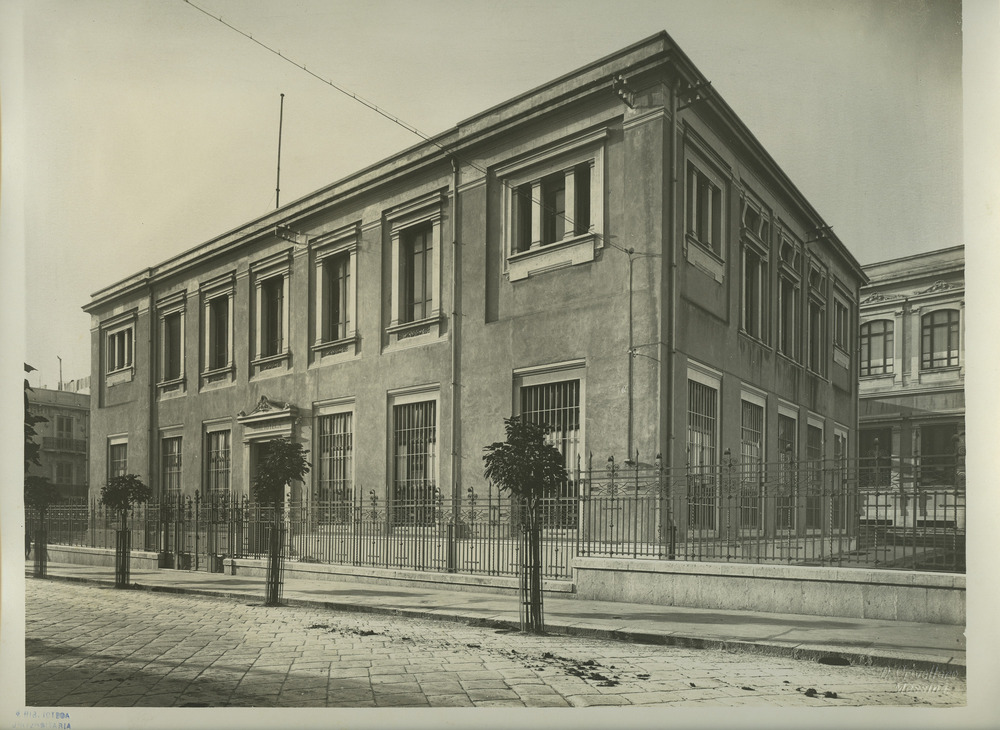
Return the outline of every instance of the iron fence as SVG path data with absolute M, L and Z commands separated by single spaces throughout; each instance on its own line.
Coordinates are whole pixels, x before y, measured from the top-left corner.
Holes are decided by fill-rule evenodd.
M 543 575 L 549 579 L 569 579 L 573 557 L 584 556 L 860 567 L 965 572 L 965 466 L 953 456 L 924 461 L 884 457 L 855 460 L 821 460 L 741 463 L 726 452 L 719 465 L 672 469 L 611 459 L 596 468 L 591 461 L 571 474 L 576 496 L 544 499 L 541 506 Z M 279 510 L 241 498 L 180 497 L 165 503 L 140 505 L 127 514 L 133 549 L 158 552 L 161 566 L 221 572 L 224 557 L 266 559 L 270 537 L 279 529 L 284 557 L 291 561 L 406 570 L 504 576 L 518 575 L 523 507 L 489 489 L 485 496 L 470 488 L 462 499 L 446 498 L 438 492 L 420 499 L 386 501 L 373 492 L 348 500 L 310 500 L 285 503 Z M 46 531 L 48 543 L 113 549 L 121 518 L 95 502 L 49 507 Z

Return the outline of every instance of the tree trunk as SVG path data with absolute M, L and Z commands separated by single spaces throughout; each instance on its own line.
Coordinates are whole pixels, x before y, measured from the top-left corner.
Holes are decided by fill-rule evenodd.
M 47 545 L 46 522 L 45 511 L 39 511 L 35 532 L 35 540 L 34 547 L 35 551 L 33 576 L 37 578 L 45 578 L 47 573 Z
M 121 510 L 121 523 L 116 535 L 115 585 L 119 589 L 128 587 L 130 579 L 130 536 L 127 521 L 127 510 Z
M 522 534 L 522 552 L 520 590 L 521 596 L 521 630 L 529 633 L 544 634 L 542 586 L 541 531 L 537 500 L 525 500 L 526 511 Z
M 281 598 L 282 574 L 282 536 L 280 512 L 275 504 L 273 522 L 268 541 L 268 559 L 266 579 L 266 588 L 265 605 L 272 606 L 280 606 Z

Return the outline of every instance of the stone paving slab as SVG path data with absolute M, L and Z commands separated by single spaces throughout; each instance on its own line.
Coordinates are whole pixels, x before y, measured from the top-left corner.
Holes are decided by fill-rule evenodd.
M 715 648 L 808 658 L 833 655 L 857 664 L 939 671 L 964 676 L 966 661 L 965 627 L 939 624 L 646 605 L 545 596 L 546 631 L 556 634 L 698 648 Z M 515 595 L 483 594 L 424 586 L 408 587 L 298 578 L 287 580 L 282 591 L 285 604 L 290 605 L 466 622 L 497 628 L 518 627 L 518 601 Z M 132 570 L 132 581 L 140 587 L 152 591 L 192 593 L 262 602 L 264 578 L 172 570 Z M 113 585 L 113 567 L 49 564 L 49 577 Z

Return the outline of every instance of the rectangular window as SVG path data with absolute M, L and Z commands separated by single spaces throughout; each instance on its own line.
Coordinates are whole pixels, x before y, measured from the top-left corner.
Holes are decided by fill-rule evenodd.
M 109 373 L 131 367 L 133 359 L 133 332 L 131 326 L 108 334 L 107 339 L 107 372 Z
M 777 440 L 779 464 L 778 491 L 776 502 L 776 526 L 778 530 L 795 530 L 797 486 L 797 477 L 796 473 L 797 463 L 797 419 L 785 414 L 778 414 L 778 435 Z
M 761 525 L 761 499 L 763 494 L 764 476 L 764 406 L 757 403 L 741 400 L 741 484 L 739 502 L 739 524 L 741 529 L 759 529 Z
M 353 497 L 353 422 L 352 412 L 344 412 L 320 416 L 318 420 L 318 444 L 317 497 L 320 509 L 324 509 L 329 502 L 343 503 L 331 508 L 338 513 L 342 511 L 336 508 L 349 504 Z
M 109 479 L 127 474 L 127 443 L 109 443 L 108 454 L 108 477 Z
M 181 492 L 181 437 L 171 437 L 162 439 L 161 458 L 161 481 L 162 487 L 161 498 L 169 502 L 174 503 L 179 499 Z
M 957 461 L 957 445 L 959 428 L 957 424 L 936 424 L 932 425 L 922 425 L 919 430 L 920 438 L 920 475 L 918 487 L 947 487 L 955 485 L 955 469 Z
M 175 380 L 181 377 L 182 369 L 182 312 L 173 312 L 161 318 L 161 345 L 162 349 L 161 364 L 161 381 L 168 381 Z
M 69 439 L 73 437 L 73 418 L 69 416 L 56 415 L 55 419 L 56 433 L 56 438 L 61 439 Z
M 421 226 L 404 231 L 401 254 L 402 258 L 403 300 L 402 317 L 401 322 L 414 322 L 431 316 L 433 301 L 433 284 L 432 280 L 433 264 L 431 226 Z
M 284 348 L 284 276 L 274 276 L 263 281 L 261 285 L 260 298 L 261 311 L 259 312 L 260 322 L 260 357 L 266 357 L 281 354 Z
M 392 411 L 392 452 L 393 456 L 392 493 L 392 519 L 395 524 L 425 523 L 433 518 L 433 502 L 437 485 L 436 442 L 436 400 L 426 400 L 394 405 Z
M 744 242 L 743 247 L 743 282 L 742 325 L 745 332 L 758 339 L 765 340 L 768 314 L 766 303 L 767 299 L 767 261 L 757 249 Z
M 228 294 L 209 299 L 207 309 L 207 369 L 212 370 L 228 367 L 230 361 L 230 340 L 229 336 L 230 324 L 230 298 Z
M 542 204 L 542 237 L 541 244 L 545 245 L 562 240 L 566 231 L 566 182 L 565 175 L 561 172 L 543 178 L 541 186 Z
M 886 488 L 892 485 L 892 428 L 875 428 L 859 431 L 860 467 L 860 487 L 871 489 Z
M 585 235 L 591 229 L 591 163 L 587 162 L 547 175 L 539 180 L 520 184 L 514 189 L 511 198 L 513 208 L 513 240 L 511 244 L 513 252 L 527 251 L 533 244 L 546 245 L 559 242 L 571 236 Z M 538 231 L 534 228 L 537 220 Z
M 545 438 L 546 442 L 556 447 L 563 456 L 563 464 L 569 475 L 574 474 L 581 446 L 581 410 L 580 381 L 575 379 L 522 386 L 519 391 L 520 403 L 520 414 L 524 421 L 544 426 L 548 431 Z M 545 508 L 544 523 L 547 527 L 575 528 L 577 524 L 578 506 L 576 502 L 577 486 L 573 478 L 568 478 L 559 488 L 556 501 L 548 503 Z
M 807 367 L 814 372 L 821 375 L 825 375 L 825 356 L 826 352 L 825 341 L 825 308 L 821 302 L 810 299 L 808 307 L 808 330 Z
M 867 376 L 889 374 L 893 374 L 894 324 L 891 320 L 875 320 L 861 325 L 860 332 L 860 376 Z
M 220 430 L 218 431 L 211 431 L 206 434 L 206 474 L 205 497 L 209 499 L 216 499 L 229 494 L 230 488 L 231 457 L 230 450 L 230 430 Z
M 796 283 L 789 278 L 782 276 L 779 282 L 779 330 L 778 335 L 780 352 L 790 358 L 797 359 L 797 337 L 799 317 L 798 293 Z
M 722 228 L 722 193 L 720 187 L 693 163 L 689 162 L 687 172 L 687 233 L 702 245 L 721 256 Z
M 323 321 L 322 337 L 324 342 L 331 342 L 348 337 L 351 322 L 350 281 L 350 251 L 338 254 L 329 256 L 322 261 L 322 272 L 324 292 L 323 303 L 324 308 L 321 314 Z
M 55 483 L 61 485 L 69 485 L 73 483 L 73 464 L 70 462 L 57 462 L 55 466 Z
M 834 302 L 834 345 L 847 352 L 849 347 L 850 339 L 850 324 L 849 309 L 848 305 L 835 297 Z
M 805 505 L 805 529 L 820 529 L 822 525 L 823 458 L 823 431 L 821 427 L 808 423 L 807 430 L 806 455 L 808 460 L 806 481 L 807 487 Z
M 688 379 L 687 444 L 688 479 L 689 483 L 689 525 L 695 529 L 714 530 L 716 526 L 717 499 L 716 490 L 718 389 L 701 382 Z
M 955 366 L 959 365 L 959 310 L 941 310 L 924 315 L 921 319 L 922 327 L 921 365 L 922 369 L 929 369 L 942 367 Z

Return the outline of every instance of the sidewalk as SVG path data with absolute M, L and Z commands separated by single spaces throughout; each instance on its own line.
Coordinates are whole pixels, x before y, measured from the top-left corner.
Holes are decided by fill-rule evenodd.
M 741 650 L 806 659 L 835 655 L 856 664 L 936 671 L 964 677 L 966 666 L 965 627 L 953 625 L 739 611 L 730 611 L 597 601 L 546 596 L 544 608 L 545 627 L 549 633 L 711 649 Z M 289 605 L 321 606 L 334 610 L 378 613 L 420 618 L 468 622 L 499 628 L 519 627 L 518 596 L 448 590 L 444 588 L 410 587 L 324 580 L 287 579 L 283 587 L 283 601 Z M 167 570 L 132 570 L 130 579 L 142 589 L 263 601 L 264 577 Z M 48 563 L 48 578 L 103 584 L 114 584 L 114 567 Z M 25 561 L 25 574 L 31 578 L 32 561 Z

